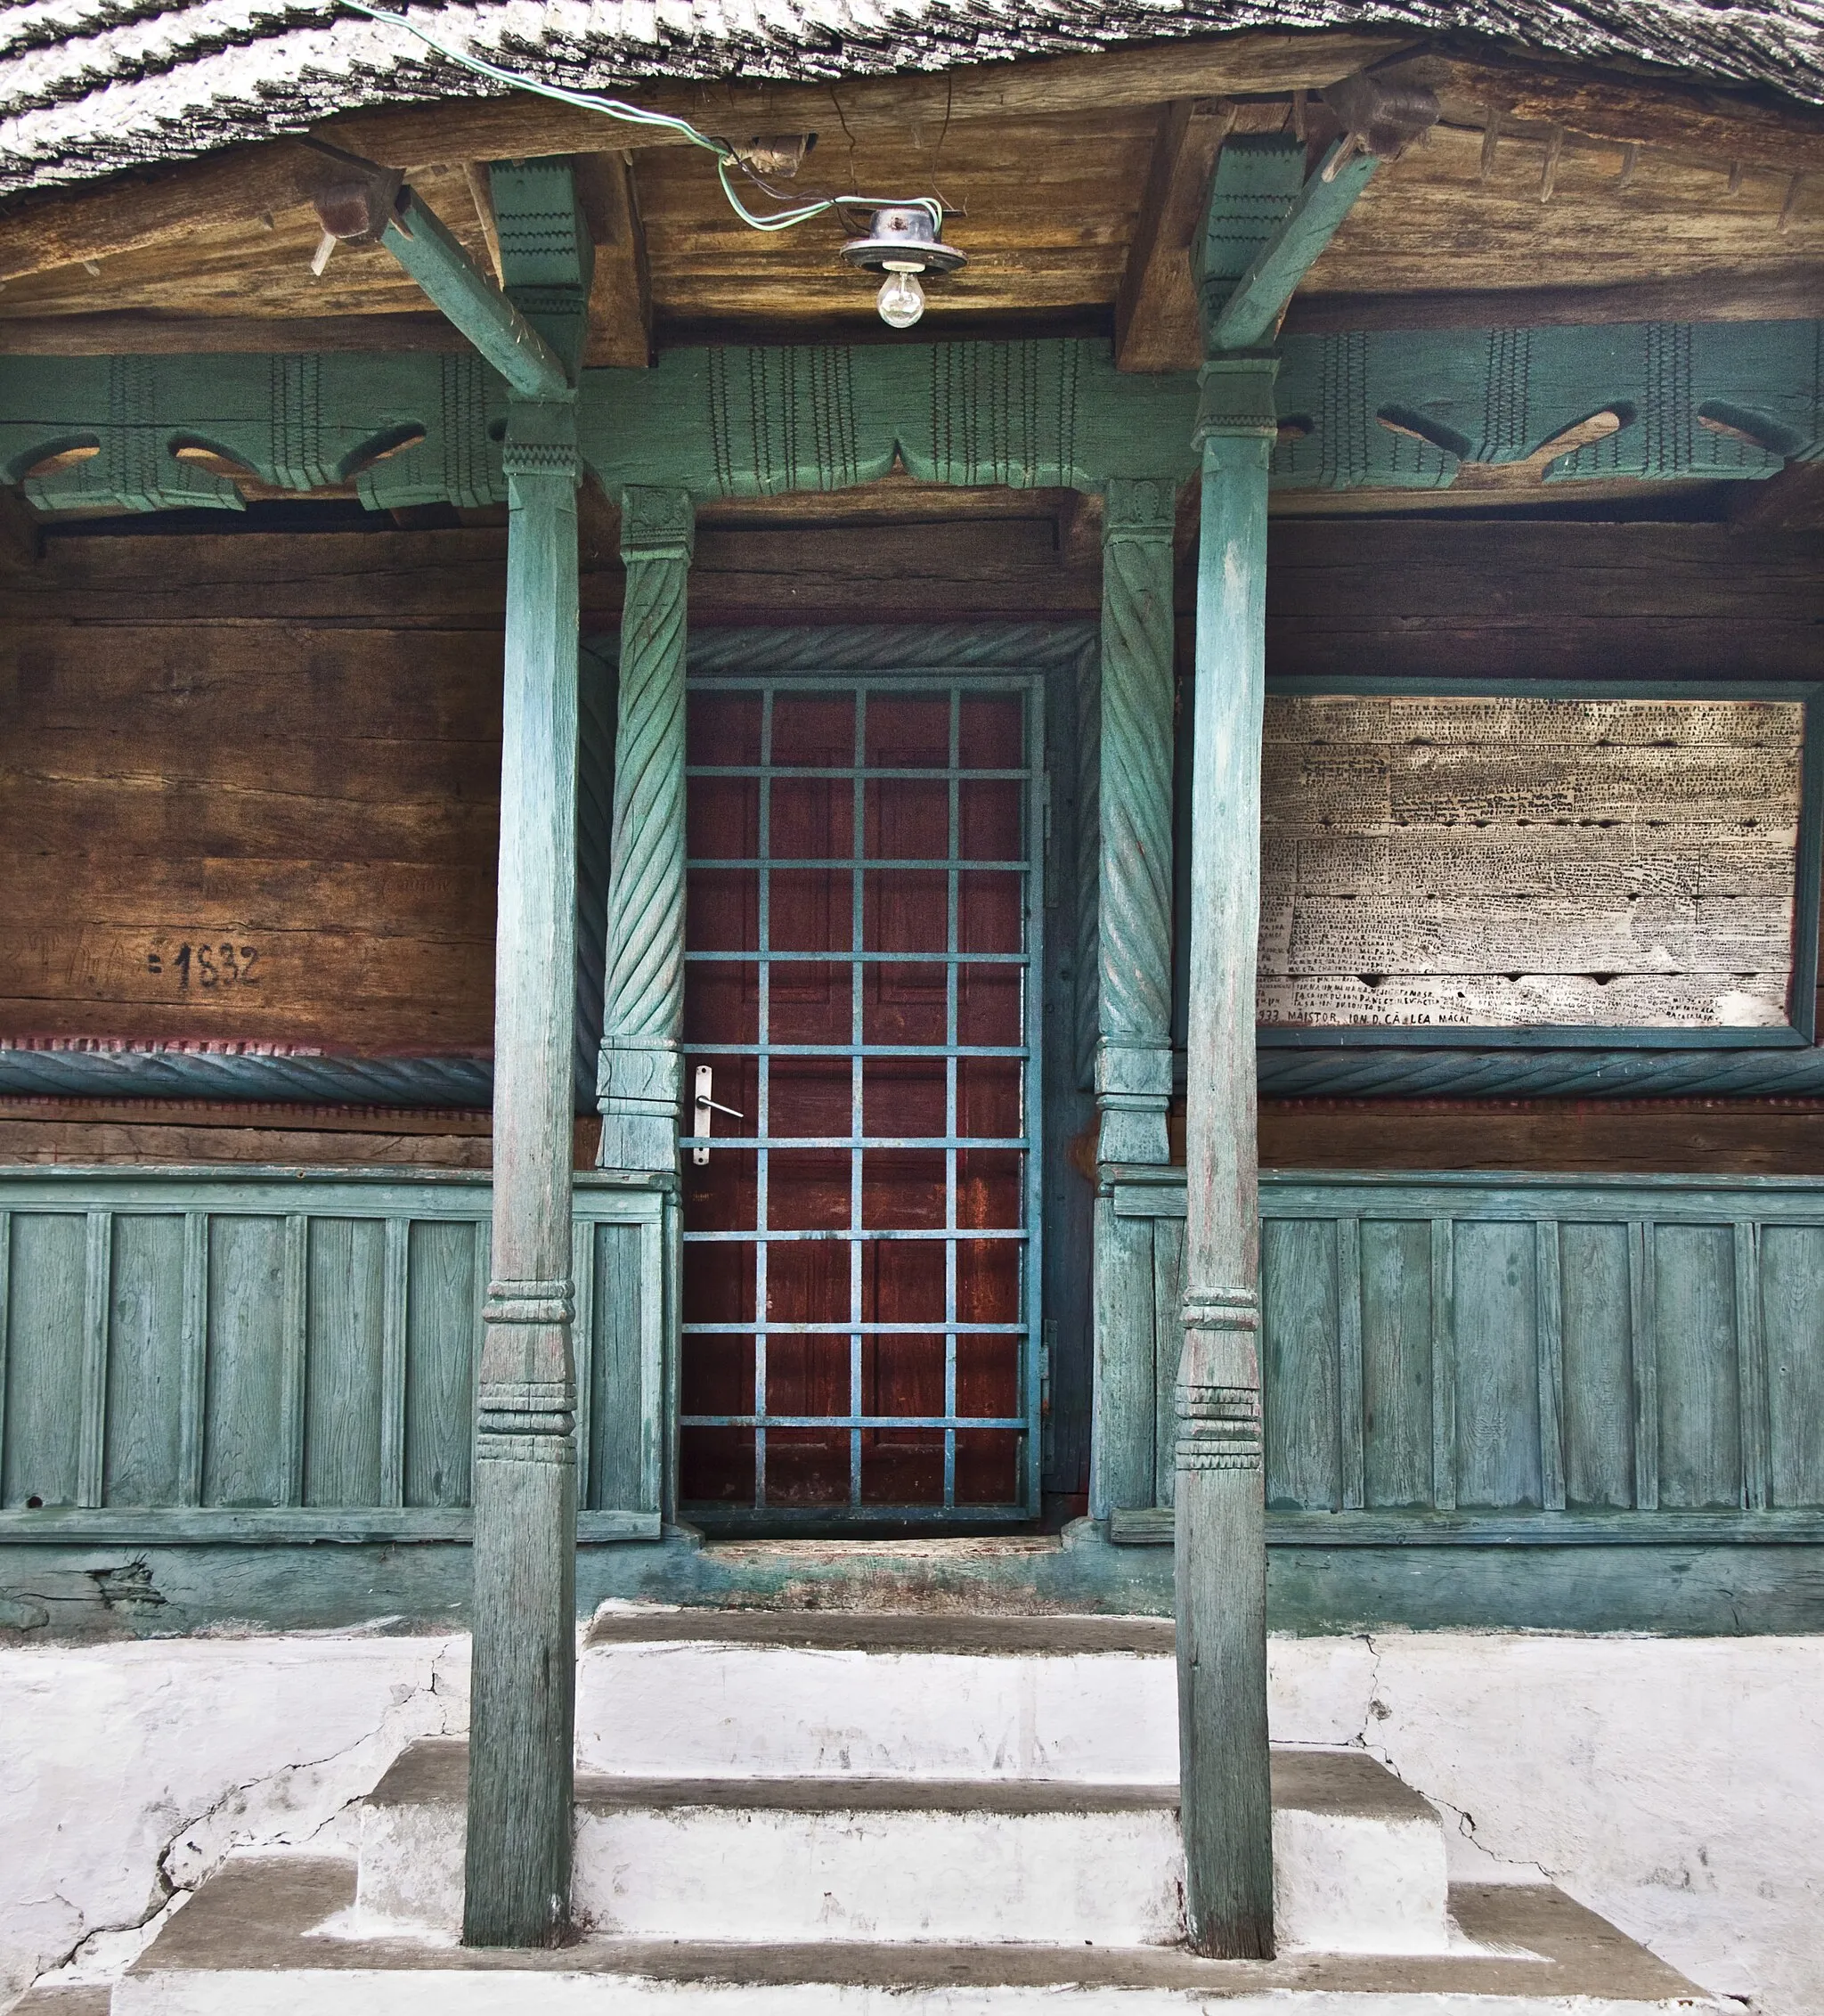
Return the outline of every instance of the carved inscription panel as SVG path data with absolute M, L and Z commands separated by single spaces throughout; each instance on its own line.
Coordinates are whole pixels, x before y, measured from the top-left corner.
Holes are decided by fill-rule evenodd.
M 1796 701 L 1273 696 L 1266 703 L 1259 1023 L 1335 1026 L 1584 1024 L 1770 1028 L 1786 1023 L 1791 960 L 1804 709 Z

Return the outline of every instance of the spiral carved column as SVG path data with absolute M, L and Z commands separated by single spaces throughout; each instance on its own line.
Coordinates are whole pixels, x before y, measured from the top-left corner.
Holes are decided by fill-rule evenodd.
M 602 1168 L 648 1171 L 674 1171 L 681 1072 L 680 1050 L 683 1006 L 685 887 L 685 682 L 688 575 L 694 543 L 694 511 L 684 490 L 633 486 L 623 493 L 621 551 L 626 571 L 620 663 L 613 846 L 608 906 L 605 1012 L 597 1086 L 602 1129 L 598 1163 Z
M 1266 1566 L 1258 1296 L 1258 1212 L 1255 1033 L 1260 867 L 1260 779 L 1265 673 L 1265 594 L 1268 459 L 1274 438 L 1274 359 L 1240 353 L 1206 363 L 1199 427 L 1203 464 L 1197 608 L 1192 807 L 1185 1328 L 1176 1392 L 1176 1585 L 1182 1786 L 1188 1930 L 1197 1951 L 1226 1957 L 1264 1957 L 1274 1953 L 1272 1829 L 1266 1702 Z
M 513 398 L 504 454 L 509 503 L 497 943 L 492 1261 L 480 1371 L 474 1473 L 472 1702 L 463 1938 L 471 1945 L 532 1946 L 558 1942 L 568 1922 L 572 1842 L 576 1486 L 571 1243 L 578 635 L 577 461 L 574 403 Z
M 1098 1159 L 1104 1163 L 1164 1163 L 1168 1158 L 1166 1115 L 1171 1088 L 1171 952 L 1173 725 L 1173 611 L 1172 550 L 1176 485 L 1163 478 L 1111 480 L 1105 501 L 1100 719 L 1099 1008 L 1095 1081 L 1100 1118 Z

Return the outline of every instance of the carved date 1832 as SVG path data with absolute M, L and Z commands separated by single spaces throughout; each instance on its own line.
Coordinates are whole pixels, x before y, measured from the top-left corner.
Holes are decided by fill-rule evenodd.
M 153 951 L 147 955 L 147 969 L 151 975 L 171 976 L 180 991 L 259 984 L 259 976 L 256 969 L 261 953 L 256 946 L 224 942 L 216 944 L 183 943 L 174 953 Z

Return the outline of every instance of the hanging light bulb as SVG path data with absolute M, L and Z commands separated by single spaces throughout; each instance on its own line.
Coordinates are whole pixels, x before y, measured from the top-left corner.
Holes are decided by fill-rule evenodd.
M 891 327 L 901 330 L 910 328 L 919 321 L 924 310 L 924 292 L 916 269 L 894 262 L 888 265 L 886 278 L 877 293 L 877 306 L 882 320 Z
M 895 330 L 909 329 L 922 318 L 925 299 L 921 275 L 953 272 L 965 263 L 966 255 L 938 241 L 936 211 L 923 203 L 875 210 L 867 236 L 846 242 L 841 255 L 851 265 L 886 275 L 875 299 L 882 320 Z

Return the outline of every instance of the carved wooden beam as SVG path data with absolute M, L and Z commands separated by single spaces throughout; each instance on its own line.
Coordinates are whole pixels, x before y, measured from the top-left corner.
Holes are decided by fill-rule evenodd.
M 27 357 L 186 356 L 370 353 L 381 357 L 394 354 L 462 351 L 468 341 L 440 312 L 427 311 L 297 319 L 239 316 L 173 318 L 152 312 L 121 311 L 69 316 L 0 319 L 0 355 Z
M 595 249 L 595 266 L 589 303 L 585 363 L 591 366 L 645 369 L 652 361 L 653 305 L 645 233 L 639 208 L 631 159 L 625 152 L 578 154 L 572 162 L 577 190 Z
M 1483 129 L 1492 110 L 1499 110 L 1502 134 L 1541 138 L 1551 129 L 1624 146 L 1637 145 L 1782 174 L 1824 168 L 1824 110 L 1792 104 L 1782 106 L 1669 79 L 1630 78 L 1566 67 L 1429 53 L 1397 66 L 1396 74 L 1421 81 L 1437 93 L 1445 124 Z
M 1605 286 L 1517 288 L 1497 291 L 1444 290 L 1378 294 L 1302 292 L 1292 298 L 1282 327 L 1286 336 L 1374 331 L 1533 328 L 1663 322 L 1737 322 L 1786 320 L 1813 321 L 1824 316 L 1824 265 L 1811 264 L 1771 273 L 1726 272 L 1668 280 L 1636 281 Z
M 578 406 L 584 462 L 605 487 L 679 486 L 704 501 L 836 491 L 878 481 L 899 465 L 926 484 L 1093 490 L 1117 477 L 1190 477 L 1196 464 L 1188 437 L 1197 390 L 1190 376 L 1119 373 L 1105 342 L 1050 342 L 669 351 L 651 371 L 585 372 Z M 1550 482 L 1759 478 L 1824 447 L 1812 322 L 1657 324 L 1292 337 L 1283 342 L 1278 399 L 1286 421 L 1272 461 L 1279 490 L 1448 489 L 1460 461 L 1518 463 L 1600 410 L 1628 415 L 1624 427 L 1551 465 Z M 506 388 L 472 350 L 454 355 L 15 357 L 0 375 L 0 480 L 25 483 L 36 508 L 142 510 L 240 502 L 232 482 L 175 452 L 196 441 L 279 489 L 309 489 L 352 480 L 370 509 L 505 502 L 499 445 Z
M 643 106 L 685 117 L 708 133 L 729 137 L 845 127 L 856 140 L 904 143 L 909 131 L 970 121 L 1006 121 L 1202 96 L 1277 94 L 1323 86 L 1415 46 L 1416 37 L 1372 32 L 1325 31 L 1313 34 L 1250 33 L 1196 37 L 1033 62 L 985 62 L 939 73 L 802 85 L 729 86 L 661 83 L 629 87 L 625 94 Z M 339 116 L 315 130 L 341 147 L 402 164 L 510 154 L 519 156 L 677 143 L 672 138 L 525 94 L 494 100 L 461 100 L 431 107 L 386 108 Z

